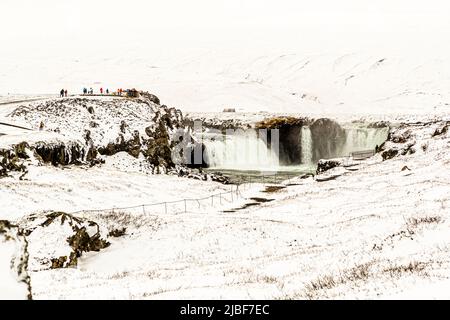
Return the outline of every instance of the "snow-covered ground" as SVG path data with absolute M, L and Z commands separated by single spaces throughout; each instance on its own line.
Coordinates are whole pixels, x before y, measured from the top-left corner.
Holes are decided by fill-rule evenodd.
M 404 122 L 411 133 L 406 142 L 388 143 L 387 148 L 407 148 L 408 153 L 383 161 L 380 154 L 351 168 L 338 167 L 322 175 L 331 179 L 321 182 L 312 178 L 286 181 L 283 188 L 268 188 L 260 184 L 240 186 L 240 198 L 226 185 L 166 175 L 152 175 L 140 157 L 133 157 L 123 151 L 105 158 L 106 163 L 93 166 L 54 166 L 31 163 L 23 180 L 13 177 L 0 178 L 0 218 L 20 223 L 30 214 L 51 211 L 62 211 L 91 220 L 108 229 L 127 228 L 124 236 L 107 238 L 112 244 L 99 252 L 88 252 L 78 259 L 77 268 L 30 270 L 33 299 L 93 298 L 156 299 L 191 298 L 277 298 L 281 299 L 352 298 L 449 298 L 447 287 L 450 281 L 449 250 L 450 137 L 448 131 L 434 136 L 436 130 L 448 126 L 450 97 L 449 68 L 447 59 L 402 58 L 380 55 L 273 55 L 235 60 L 230 54 L 207 59 L 205 54 L 185 58 L 181 63 L 163 59 L 150 67 L 145 59 L 126 60 L 106 59 L 99 63 L 88 60 L 77 61 L 82 67 L 76 76 L 66 75 L 64 83 L 72 92 L 84 86 L 130 86 L 149 89 L 170 106 L 181 107 L 193 118 L 206 118 L 218 122 L 237 118 L 250 124 L 280 114 L 314 118 L 327 117 L 347 122 L 358 120 L 369 122 L 383 120 L 397 124 Z M 51 100 L 0 105 L 0 121 L 27 127 L 34 131 L 0 125 L 0 149 L 24 141 L 37 142 L 45 140 L 83 139 L 83 130 L 91 117 L 81 107 L 59 119 L 39 109 L 45 101 Z M 108 144 L 120 128 L 120 117 L 129 117 L 128 122 L 142 132 L 153 113 L 152 109 L 138 108 L 136 117 L 126 106 L 112 117 L 106 106 L 113 98 L 91 98 L 106 105 L 97 112 L 102 125 L 92 133 L 98 144 Z M 45 74 L 46 82 L 29 81 L 35 92 L 49 92 L 48 86 L 58 86 L 60 75 L 53 70 Z M 202 201 L 179 202 L 166 209 L 164 205 L 141 207 L 141 205 L 205 197 Z M 31 237 L 31 248 L 54 242 L 50 231 L 43 242 L 37 236 Z M 11 117 L 11 113 L 24 104 L 29 113 Z M 2 263 L 11 253 L 12 243 L 1 252 Z M 0 278 L 11 280 L 11 274 L 2 269 Z M 239 113 L 220 113 L 225 108 L 236 108 Z M 224 193 L 223 199 L 211 200 L 210 195 Z M 92 74 L 101 75 L 102 79 L 93 83 Z M 35 63 L 26 72 L 46 63 Z M 44 130 L 38 130 L 41 121 L 45 122 Z M 8 86 L 15 83 L 13 77 L 8 79 Z M 133 209 L 111 209 L 138 206 Z
M 344 299 L 450 298 L 450 215 L 450 59 L 448 2 L 392 1 L 263 1 L 156 1 L 129 0 L 126 4 L 133 12 L 109 1 L 45 1 L 3 1 L 0 5 L 0 61 L 0 299 L 18 298 L 49 299 L 142 299 L 207 298 Z M 173 165 L 174 132 L 181 127 L 188 136 L 183 141 L 199 145 L 185 124 L 201 118 L 213 128 L 258 126 L 266 119 L 285 130 L 283 156 L 289 154 L 288 164 L 315 166 L 317 158 L 342 156 L 360 148 L 376 149 L 374 157 L 358 162 L 348 159 L 319 160 L 320 174 L 299 176 L 279 184 L 270 182 L 232 186 L 211 181 L 225 178 Z M 135 88 L 153 93 L 139 99 L 76 96 L 85 88 L 117 90 Z M 216 167 L 258 169 L 241 157 L 240 162 L 216 161 Z M 382 127 L 387 129 L 369 143 L 357 144 Z M 251 149 L 239 144 L 233 153 L 240 156 Z M 253 144 L 264 150 L 264 142 L 251 135 Z M 57 98 L 61 89 L 68 89 L 69 98 Z M 364 127 L 360 132 L 343 130 L 354 125 Z M 391 131 L 385 144 L 379 145 L 387 130 Z M 322 130 L 310 131 L 316 121 Z M 217 151 L 226 150 L 219 140 Z
M 230 191 L 230 187 L 222 184 L 164 175 L 150 175 L 146 173 L 141 163 L 131 156 L 123 152 L 108 159 L 105 164 L 99 167 L 77 167 L 69 166 L 58 168 L 48 166 L 30 167 L 25 180 L 19 181 L 15 178 L 4 178 L 0 180 L 1 189 L 0 198 L 3 208 L 0 215 L 0 219 L 9 219 L 13 220 L 34 212 L 55 210 L 69 213 L 81 210 L 92 210 L 127 207 L 189 199 L 202 198 L 206 195 Z M 164 212 L 164 206 L 149 209 L 158 212 Z
M 450 132 L 433 136 L 446 122 L 433 124 L 410 125 L 411 135 L 408 141 L 414 141 L 415 153 L 383 161 L 380 155 L 347 168 L 338 167 L 322 175 L 337 179 L 323 182 L 297 178 L 285 182 L 282 189 L 270 188 L 270 184 L 241 186 L 241 197 L 228 205 L 224 198 L 222 206 L 206 204 L 189 206 L 187 213 L 148 209 L 89 212 L 76 214 L 107 227 L 124 227 L 128 230 L 123 237 L 109 239 L 112 245 L 102 251 L 84 254 L 76 268 L 30 271 L 34 298 L 65 299 L 69 298 L 116 299 L 232 298 L 249 299 L 267 298 L 286 299 L 349 298 L 449 298 L 447 287 L 450 277 L 448 254 L 450 247 L 449 226 L 450 184 L 447 179 L 450 166 Z M 180 197 L 195 197 L 230 190 L 221 185 L 165 176 L 147 176 L 137 172 L 123 173 L 113 170 L 107 162 L 103 167 L 90 169 L 76 168 L 59 169 L 40 167 L 30 172 L 30 181 L 0 180 L 2 191 L 8 190 L 1 202 L 8 218 L 20 217 L 23 212 L 48 209 L 69 211 L 87 208 L 97 208 L 174 200 Z M 243 208 L 246 203 L 255 203 L 250 198 L 273 200 L 259 205 Z M 388 147 L 402 147 L 409 144 L 389 142 Z M 126 155 L 118 156 L 122 162 L 128 163 Z

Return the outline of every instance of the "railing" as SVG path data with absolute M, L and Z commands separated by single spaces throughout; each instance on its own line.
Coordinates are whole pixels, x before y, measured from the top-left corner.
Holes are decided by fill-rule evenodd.
M 375 150 L 363 150 L 361 151 L 352 152 L 350 155 L 350 157 L 351 157 L 355 160 L 364 160 L 373 156 L 374 154 L 375 156 Z
M 260 185 L 264 187 L 269 184 L 279 184 L 282 182 L 289 181 L 298 176 L 295 175 L 285 174 L 283 175 L 273 174 L 275 175 L 261 175 L 258 181 L 246 176 L 239 176 L 238 179 L 243 182 L 239 184 L 230 184 L 230 191 L 219 192 L 202 198 L 188 198 L 172 201 L 165 201 L 156 203 L 135 205 L 136 206 L 102 208 L 100 209 L 78 210 L 73 212 L 69 212 L 70 214 L 93 213 L 100 213 L 105 212 L 116 213 L 123 211 L 141 213 L 145 214 L 150 213 L 157 213 L 166 214 L 170 213 L 175 214 L 185 213 L 213 207 L 218 207 L 231 204 L 244 198 L 242 191 L 248 190 L 253 186 Z
M 232 203 L 235 200 L 242 198 L 239 188 L 239 185 L 230 185 L 230 191 L 217 193 L 203 198 L 188 198 L 172 201 L 167 201 L 155 203 L 124 207 L 116 207 L 99 209 L 89 210 L 81 210 L 69 213 L 73 214 L 88 213 L 110 212 L 133 211 L 146 214 L 150 208 L 157 210 L 152 210 L 152 213 L 160 212 L 165 214 L 172 213 L 186 213 L 193 208 L 200 209 L 206 206 L 218 204 Z
M 230 184 L 230 191 L 221 192 L 200 198 L 188 198 L 172 201 L 165 201 L 156 203 L 139 205 L 126 207 L 117 207 L 89 210 L 80 210 L 73 212 L 69 212 L 72 214 L 110 212 L 131 211 L 143 213 L 143 214 L 150 213 L 150 207 L 152 213 L 163 213 L 167 215 L 169 212 L 173 214 L 185 213 L 203 209 L 201 208 L 220 206 L 227 204 L 231 204 L 236 201 L 244 198 L 241 191 L 249 190 L 253 185 L 260 185 L 264 187 L 270 184 L 280 184 L 280 182 L 285 182 L 289 183 L 292 179 L 297 178 L 306 174 L 298 175 L 288 173 L 280 174 L 277 173 L 268 175 L 261 174 L 255 177 L 247 176 L 236 176 L 236 180 L 241 182 L 237 184 Z M 366 151 L 354 152 L 344 159 L 352 158 L 356 154 L 368 153 L 369 150 Z M 374 151 L 371 151 L 373 156 Z

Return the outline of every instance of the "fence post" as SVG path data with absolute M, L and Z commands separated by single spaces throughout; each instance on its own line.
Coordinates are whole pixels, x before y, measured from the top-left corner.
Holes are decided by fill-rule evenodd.
M 212 206 L 214 206 L 214 195 L 211 196 L 212 202 Z
M 234 201 L 233 194 L 233 185 L 231 185 L 231 201 L 233 202 Z

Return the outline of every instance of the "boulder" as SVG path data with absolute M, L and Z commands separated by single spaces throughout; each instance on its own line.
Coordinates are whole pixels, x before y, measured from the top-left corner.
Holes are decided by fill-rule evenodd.
M 342 166 L 343 164 L 343 160 L 341 159 L 332 159 L 324 160 L 326 159 L 322 159 L 318 161 L 318 166 L 316 172 L 318 174 L 320 174 L 336 167 Z
M 30 259 L 28 266 L 30 271 L 36 271 L 50 269 L 76 267 L 79 259 L 84 252 L 99 251 L 107 247 L 111 244 L 107 241 L 108 230 L 99 226 L 97 223 L 83 218 L 79 218 L 63 212 L 52 212 L 44 214 L 32 215 L 26 218 L 21 224 L 27 234 L 28 248 Z
M 384 161 L 385 160 L 391 159 L 397 155 L 398 155 L 399 151 L 396 149 L 389 149 L 384 151 L 383 151 L 381 155 Z

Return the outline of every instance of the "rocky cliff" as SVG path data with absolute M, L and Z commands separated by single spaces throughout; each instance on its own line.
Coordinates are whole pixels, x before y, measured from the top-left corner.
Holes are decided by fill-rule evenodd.
M 172 139 L 176 131 L 182 128 L 183 116 L 179 110 L 159 104 L 159 99 L 153 95 L 145 93 L 138 99 L 81 97 L 46 100 L 21 106 L 14 110 L 9 116 L 13 120 L 28 124 L 35 132 L 26 136 L 18 137 L 7 145 L 0 146 L 0 176 L 4 176 L 11 172 L 17 172 L 26 173 L 27 160 L 33 159 L 41 163 L 49 163 L 53 165 L 86 164 L 92 165 L 103 161 L 105 156 L 111 156 L 120 152 L 125 152 L 136 158 L 143 158 L 149 165 L 151 173 L 163 173 L 175 168 L 171 153 L 175 143 Z

